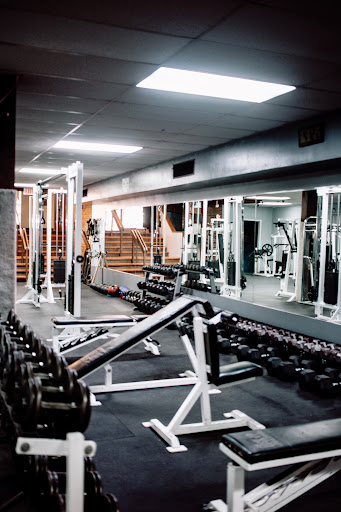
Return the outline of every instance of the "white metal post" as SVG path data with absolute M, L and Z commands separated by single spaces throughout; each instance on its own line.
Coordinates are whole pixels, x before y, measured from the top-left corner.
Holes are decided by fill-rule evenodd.
M 150 221 L 151 225 L 150 236 L 150 265 L 153 265 L 154 243 L 154 206 L 151 206 L 151 216 Z
M 82 205 L 83 183 L 83 164 L 78 161 L 73 166 L 75 174 L 75 223 L 74 246 L 74 252 L 75 256 L 74 269 L 74 316 L 79 317 L 81 314 L 81 268 L 82 260 L 81 245 L 82 239 L 81 235 L 82 231 Z
M 200 265 L 205 267 L 206 263 L 206 254 L 207 232 L 207 227 L 208 205 L 208 200 L 203 200 L 202 221 L 202 226 L 201 247 Z
M 45 282 L 47 289 L 47 299 L 50 304 L 55 302 L 53 294 L 51 279 L 51 252 L 52 236 L 51 237 L 52 230 L 52 203 L 53 193 L 52 189 L 48 189 L 47 208 L 47 225 L 46 240 L 47 244 L 46 255 L 46 273 Z
M 168 205 L 164 204 L 163 208 L 163 212 L 162 231 L 163 248 L 162 263 L 165 264 L 166 245 L 166 222 L 167 206 Z
M 242 467 L 238 466 L 231 462 L 227 466 L 227 508 L 228 512 L 244 512 L 244 505 L 245 483 L 245 473 Z
M 84 436 L 78 432 L 72 432 L 67 434 L 68 446 L 68 455 L 66 459 L 66 471 L 67 475 L 66 484 L 66 512 L 84 512 Z
M 320 249 L 320 258 L 319 279 L 318 300 L 315 307 L 315 313 L 318 317 L 323 314 L 324 295 L 325 283 L 326 250 L 327 233 L 328 223 L 328 207 L 329 203 L 327 191 L 323 191 L 321 195 L 322 197 L 322 219 L 321 226 Z
M 184 243 L 183 264 L 186 265 L 188 260 L 188 248 L 189 220 L 189 202 L 185 202 L 185 217 L 184 236 Z
M 69 173 L 69 168 L 64 169 L 66 174 L 67 186 L 67 201 L 66 224 L 66 253 L 65 276 L 65 284 L 66 306 L 66 311 L 68 311 L 68 300 L 70 291 L 69 288 L 69 283 L 68 279 L 71 274 L 72 270 L 73 248 L 73 234 L 74 202 L 74 187 L 75 183 Z

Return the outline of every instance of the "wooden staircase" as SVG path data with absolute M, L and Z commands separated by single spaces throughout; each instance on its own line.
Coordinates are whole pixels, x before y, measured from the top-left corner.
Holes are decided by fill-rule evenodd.
M 142 268 L 144 264 L 144 260 L 142 250 L 137 250 L 133 263 L 132 246 L 132 236 L 131 229 L 125 229 L 122 234 L 122 251 L 120 254 L 120 232 L 116 231 L 106 232 L 105 245 L 107 263 L 109 268 L 120 271 L 143 276 L 144 274 Z M 28 249 L 26 254 L 23 237 L 18 228 L 17 243 L 17 281 L 26 281 L 28 270 Z M 147 251 L 145 257 L 146 264 L 150 264 L 150 252 L 151 248 L 150 233 L 144 229 L 140 229 L 139 231 L 147 247 Z M 56 233 L 52 230 L 51 265 L 51 277 L 53 280 L 53 262 L 56 258 Z M 42 252 L 45 260 L 45 271 L 46 269 L 46 230 L 43 230 Z M 170 258 L 166 248 L 165 259 L 165 263 L 169 265 L 179 263 L 179 259 Z M 62 236 L 59 232 L 58 241 L 58 247 L 62 248 Z M 27 229 L 27 242 L 29 239 L 29 234 Z M 156 248 L 154 248 L 154 256 L 156 253 Z
M 132 248 L 132 235 L 130 229 L 125 229 L 122 234 L 122 252 L 120 252 L 120 232 L 116 231 L 106 232 L 105 243 L 106 256 L 108 267 L 112 269 L 137 275 L 145 275 L 142 269 L 144 262 L 143 253 L 141 249 L 137 251 L 137 254 L 133 263 Z M 145 257 L 146 264 L 150 264 L 150 256 L 151 246 L 150 233 L 144 229 L 138 229 L 147 247 L 147 251 Z M 172 264 L 179 263 L 179 259 L 170 258 L 166 248 L 165 259 L 165 263 L 170 265 Z M 157 254 L 156 248 L 154 247 L 153 255 Z M 160 252 L 162 256 L 162 250 Z
M 24 238 L 20 232 L 20 229 L 18 227 L 17 238 L 17 248 L 16 265 L 17 281 L 26 281 L 28 276 L 29 258 L 28 249 L 26 253 L 25 247 L 25 243 Z M 57 259 L 56 250 L 56 232 L 52 230 L 51 237 L 52 242 L 51 245 L 51 279 L 53 279 L 53 261 Z M 42 253 L 44 256 L 45 268 L 46 272 L 46 230 L 43 230 Z M 62 247 L 62 235 L 59 231 L 58 236 L 58 248 L 61 249 Z M 26 230 L 27 236 L 27 244 L 29 241 L 29 233 L 28 229 Z M 66 247 L 66 241 L 64 238 L 64 252 Z

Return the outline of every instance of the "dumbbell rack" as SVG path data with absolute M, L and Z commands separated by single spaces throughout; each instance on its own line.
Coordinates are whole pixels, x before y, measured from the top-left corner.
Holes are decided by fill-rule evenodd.
M 38 455 L 66 457 L 66 512 L 84 512 L 84 456 L 95 456 L 97 446 L 94 441 L 85 440 L 83 434 L 79 432 L 69 432 L 66 436 L 66 440 L 58 439 L 18 437 L 15 450 L 18 455 Z
M 183 274 L 183 275 L 187 275 L 187 279 L 190 280 L 198 281 L 199 280 L 201 275 L 205 275 L 205 278 L 209 278 L 210 286 L 211 289 L 210 292 L 216 294 L 217 292 L 216 283 L 215 285 L 214 269 L 213 269 L 206 267 L 200 267 L 200 269 L 198 270 L 187 268 L 185 270 Z
M 156 270 L 144 270 L 145 274 L 145 283 L 148 287 L 148 283 L 150 280 L 150 275 L 157 275 L 165 277 L 175 280 L 174 284 L 174 288 L 173 292 L 166 296 L 170 301 L 174 300 L 176 297 L 180 296 L 181 284 L 182 277 L 183 273 L 183 270 L 179 268 L 173 270 L 173 276 L 166 276 L 161 272 L 157 272 L 157 266 L 155 266 Z M 154 291 L 150 291 L 147 287 L 142 290 L 142 298 L 145 298 L 147 292 L 157 295 L 161 295 Z

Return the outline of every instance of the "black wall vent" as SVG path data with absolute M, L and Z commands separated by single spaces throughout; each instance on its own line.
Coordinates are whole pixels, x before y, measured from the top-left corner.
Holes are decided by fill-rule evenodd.
M 194 164 L 195 160 L 190 160 L 188 161 L 187 161 L 176 164 L 173 165 L 173 178 L 177 178 L 194 174 Z
M 87 189 L 83 189 L 83 193 L 82 196 L 85 197 L 86 197 L 88 193 L 88 189 L 86 188 Z

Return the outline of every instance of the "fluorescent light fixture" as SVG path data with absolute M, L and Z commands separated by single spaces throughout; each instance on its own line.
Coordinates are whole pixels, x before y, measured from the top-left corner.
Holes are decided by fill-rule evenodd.
M 226 76 L 162 67 L 161 67 L 148 77 L 136 85 L 138 87 L 168 91 L 213 97 L 259 103 L 263 102 L 280 95 L 295 90 L 294 86 L 271 83 Z
M 51 176 L 60 174 L 64 174 L 62 170 L 58 169 L 60 170 L 41 168 L 37 168 L 31 167 L 33 168 L 23 168 L 18 172 L 22 173 L 31 174 L 47 175 Z
M 290 198 L 291 197 L 279 196 L 247 196 L 246 199 L 257 200 L 266 200 L 274 201 L 289 200 Z
M 257 205 L 260 206 L 288 206 L 293 204 L 289 202 L 288 202 L 261 202 Z
M 144 147 L 134 146 L 118 145 L 87 142 L 61 140 L 53 146 L 55 148 L 86 151 L 104 152 L 117 153 L 133 153 L 142 149 Z

